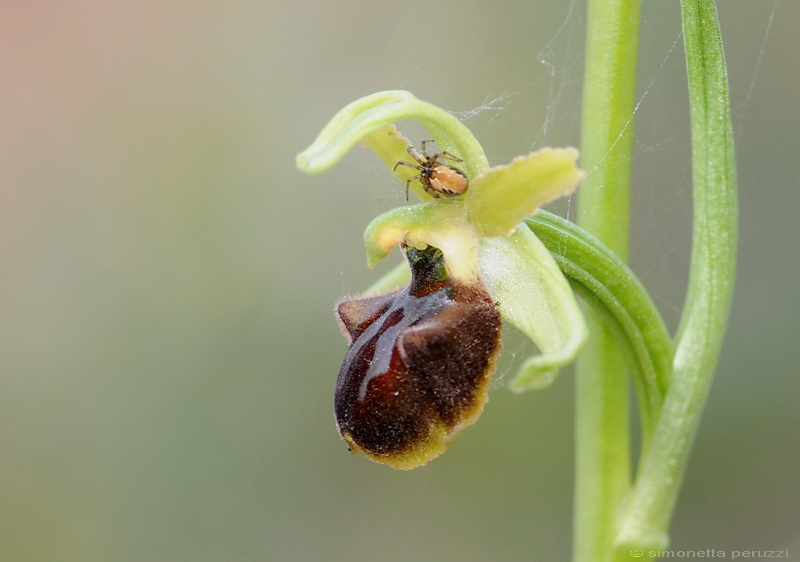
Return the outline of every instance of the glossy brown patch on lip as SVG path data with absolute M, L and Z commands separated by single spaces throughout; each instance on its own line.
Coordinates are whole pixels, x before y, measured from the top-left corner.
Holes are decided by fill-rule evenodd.
M 338 376 L 335 398 L 335 413 L 339 432 L 353 451 L 362 451 L 371 459 L 401 469 L 409 469 L 423 465 L 440 454 L 459 431 L 475 421 L 488 398 L 488 385 L 500 347 L 501 319 L 496 307 L 482 284 L 467 286 L 448 278 L 440 251 L 434 248 L 419 251 L 409 247 L 407 255 L 412 271 L 412 282 L 408 287 L 385 295 L 344 301 L 337 306 L 337 313 L 351 344 Z

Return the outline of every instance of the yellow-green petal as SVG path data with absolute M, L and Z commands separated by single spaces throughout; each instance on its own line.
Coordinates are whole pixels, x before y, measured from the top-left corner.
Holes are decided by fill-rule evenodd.
M 435 198 L 426 192 L 420 182 L 416 181 L 406 184 L 408 179 L 419 174 L 417 169 L 407 166 L 397 166 L 398 162 L 412 160 L 407 150 L 411 145 L 410 141 L 402 135 L 394 124 L 390 124 L 371 132 L 362 139 L 362 144 L 371 149 L 386 167 L 390 169 L 394 175 L 402 181 L 404 185 L 409 185 L 409 191 L 413 193 L 422 201 L 429 201 Z
M 515 158 L 510 164 L 492 168 L 472 180 L 465 199 L 471 221 L 484 236 L 507 236 L 527 217 L 533 215 L 540 206 L 553 199 L 574 191 L 584 174 L 577 166 L 578 151 L 572 148 L 555 149 L 545 148 L 523 157 Z
M 573 361 L 586 338 L 587 332 L 583 317 L 569 284 L 549 252 L 537 237 L 526 227 L 518 228 L 510 237 L 482 238 L 479 259 L 481 276 L 493 298 L 498 301 L 502 317 L 527 335 L 537 346 L 542 353 L 526 360 L 509 387 L 516 392 L 544 388 L 553 381 L 559 369 Z

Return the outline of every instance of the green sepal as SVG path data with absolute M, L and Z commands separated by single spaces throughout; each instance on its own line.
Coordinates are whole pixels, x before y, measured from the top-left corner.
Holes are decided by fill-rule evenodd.
M 537 345 L 541 354 L 527 359 L 510 384 L 511 391 L 520 392 L 544 388 L 554 381 L 559 369 L 573 361 L 587 336 L 587 329 L 580 309 L 568 282 L 548 250 L 528 228 L 524 226 L 519 228 L 509 237 L 482 238 L 479 259 L 481 276 L 493 298 L 497 300 L 503 318 L 519 329 Z
M 472 133 L 453 115 L 433 105 L 420 100 L 407 91 L 397 90 L 379 92 L 359 99 L 347 105 L 325 126 L 312 144 L 296 157 L 296 166 L 302 171 L 312 174 L 323 172 L 334 165 L 360 141 L 365 140 L 367 136 L 394 123 L 408 119 L 416 120 L 426 128 L 441 149 L 457 156 L 465 161 L 461 168 L 469 178 L 474 177 L 488 169 L 488 162 L 482 148 Z M 376 141 L 380 147 L 379 155 L 386 165 L 392 167 L 399 161 L 409 157 L 402 145 L 387 137 L 387 141 L 391 146 L 381 146 L 379 136 L 369 138 L 368 145 L 374 149 Z

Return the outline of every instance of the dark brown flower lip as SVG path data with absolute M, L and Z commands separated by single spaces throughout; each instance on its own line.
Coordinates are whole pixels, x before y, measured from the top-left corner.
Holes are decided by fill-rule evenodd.
M 407 287 L 385 295 L 342 301 L 337 308 L 341 323 L 352 342 L 340 370 L 335 393 L 335 413 L 339 431 L 354 452 L 360 450 L 373 460 L 406 469 L 422 465 L 441 453 L 457 432 L 474 422 L 486 402 L 490 378 L 500 347 L 501 322 L 499 312 L 481 283 L 467 286 L 448 278 L 440 251 L 430 247 L 424 250 L 406 249 L 406 255 L 412 270 L 412 281 Z

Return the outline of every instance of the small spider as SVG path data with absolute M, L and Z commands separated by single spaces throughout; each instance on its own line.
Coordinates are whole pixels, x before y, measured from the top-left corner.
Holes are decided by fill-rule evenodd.
M 442 163 L 440 159 L 456 162 L 462 162 L 463 160 L 447 152 L 442 152 L 429 156 L 426 151 L 426 144 L 434 140 L 425 140 L 421 142 L 422 150 L 421 155 L 410 145 L 407 150 L 418 164 L 402 161 L 396 164 L 393 169 L 401 165 L 418 169 L 420 173 L 407 179 L 406 184 L 406 199 L 408 199 L 409 184 L 415 180 L 419 180 L 424 190 L 435 198 L 454 197 L 462 194 L 467 190 L 469 183 L 464 173 L 460 170 Z

